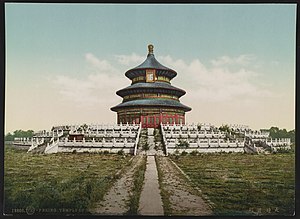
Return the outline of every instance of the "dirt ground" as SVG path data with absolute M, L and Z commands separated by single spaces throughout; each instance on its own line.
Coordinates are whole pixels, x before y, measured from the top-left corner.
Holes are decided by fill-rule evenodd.
M 162 179 L 163 189 L 166 190 L 169 195 L 169 199 L 170 207 L 168 215 L 197 216 L 212 215 L 212 211 L 210 206 L 201 196 L 200 192 L 195 189 L 190 183 L 174 165 L 168 157 L 161 156 L 157 156 L 158 166 L 162 172 Z M 120 177 L 106 194 L 101 202 L 97 203 L 94 209 L 90 210 L 93 215 L 124 215 L 129 209 L 128 203 L 131 193 L 133 190 L 133 176 L 135 171 L 141 164 L 143 157 L 142 155 L 138 155 L 133 158 L 131 165 L 120 175 Z
M 210 207 L 204 200 L 201 196 L 200 192 L 193 188 L 188 181 L 169 159 L 168 157 L 158 156 L 157 159 L 159 168 L 162 172 L 162 181 L 163 187 L 169 195 L 170 209 L 169 215 L 174 215 L 197 216 L 212 215 L 212 211 Z
M 143 157 L 144 156 L 138 155 L 133 158 L 132 163 L 129 168 L 128 168 L 122 173 L 120 177 L 107 193 L 105 195 L 103 201 L 97 203 L 95 208 L 91 210 L 91 213 L 97 215 L 124 215 L 129 209 L 128 202 L 130 198 L 131 192 L 133 188 L 133 183 L 134 181 L 133 176 L 135 172 L 136 167 L 138 169 L 141 164 Z

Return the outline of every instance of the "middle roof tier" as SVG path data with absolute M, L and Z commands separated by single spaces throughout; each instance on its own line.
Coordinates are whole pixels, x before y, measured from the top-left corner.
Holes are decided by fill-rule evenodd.
M 141 83 L 136 83 L 131 85 L 116 92 L 116 94 L 122 97 L 123 97 L 127 95 L 141 93 L 147 93 L 145 92 L 152 93 L 158 93 L 171 94 L 176 96 L 179 97 L 183 96 L 186 92 L 183 90 L 175 87 L 168 83 L 162 82 L 157 82 L 149 83 L 139 82 Z

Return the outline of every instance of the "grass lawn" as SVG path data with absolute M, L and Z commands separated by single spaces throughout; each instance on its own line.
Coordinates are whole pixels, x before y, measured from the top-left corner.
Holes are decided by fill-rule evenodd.
M 6 147 L 4 160 L 5 162 L 4 188 L 5 202 L 5 213 L 10 214 L 25 213 L 25 209 L 35 209 L 35 214 L 42 214 L 51 213 L 58 214 L 89 214 L 87 209 L 97 202 L 102 199 L 105 193 L 117 178 L 116 172 L 129 164 L 130 155 L 125 156 L 108 154 L 76 153 L 77 154 L 65 153 L 45 155 L 32 154 Z
M 141 194 L 144 181 L 144 176 L 145 174 L 147 161 L 146 160 L 146 156 L 143 156 L 143 158 L 142 162 L 138 168 L 135 171 L 133 178 L 134 178 L 133 182 L 133 186 L 134 188 L 131 195 L 129 202 L 129 210 L 127 213 L 127 215 L 136 215 L 138 214 L 139 202 Z
M 171 156 L 172 160 L 176 162 L 179 167 L 187 174 L 195 185 L 199 187 L 202 191 L 215 205 L 213 210 L 215 215 L 293 215 L 295 207 L 295 156 L 293 153 L 262 155 L 255 155 L 235 153 L 229 154 L 201 154 L 197 156 L 190 155 L 182 156 Z

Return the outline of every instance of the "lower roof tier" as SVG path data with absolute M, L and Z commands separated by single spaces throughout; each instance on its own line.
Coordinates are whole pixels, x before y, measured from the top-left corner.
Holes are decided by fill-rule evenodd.
M 125 108 L 140 107 L 167 107 L 180 109 L 185 111 L 186 112 L 191 110 L 191 108 L 182 104 L 178 101 L 166 99 L 136 99 L 138 100 L 134 100 L 121 103 L 116 106 L 111 108 L 111 110 L 116 112 L 121 109 Z
M 179 97 L 183 96 L 186 92 L 183 90 L 175 87 L 168 83 L 164 82 L 160 82 L 146 83 L 142 82 L 140 83 L 136 83 L 129 86 L 116 92 L 116 94 L 122 97 L 131 94 L 143 92 L 158 93 L 164 93 L 173 94 Z

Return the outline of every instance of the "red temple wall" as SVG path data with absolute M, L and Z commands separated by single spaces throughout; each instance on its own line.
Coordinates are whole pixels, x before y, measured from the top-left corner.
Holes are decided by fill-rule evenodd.
M 118 123 L 123 123 L 123 124 L 128 122 L 129 124 L 136 123 L 136 124 L 141 122 L 142 124 L 142 128 L 158 128 L 160 125 L 160 123 L 167 124 L 185 124 L 185 116 L 181 114 L 169 114 L 163 113 L 165 114 L 136 115 L 127 115 L 127 117 L 118 115 Z

